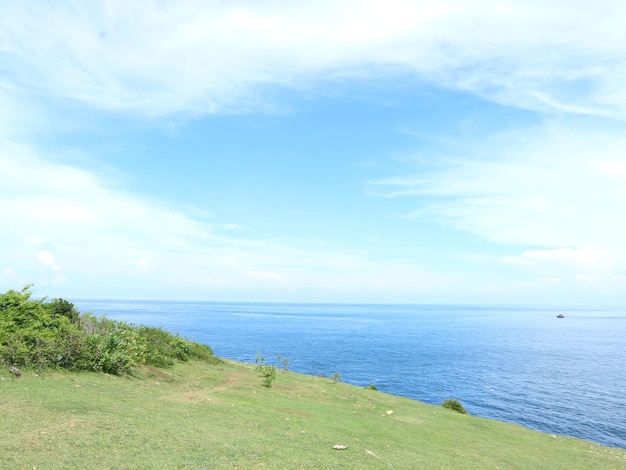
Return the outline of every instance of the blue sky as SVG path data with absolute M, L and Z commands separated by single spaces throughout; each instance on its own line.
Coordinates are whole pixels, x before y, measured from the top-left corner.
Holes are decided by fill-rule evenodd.
M 626 198 L 626 6 L 620 1 L 438 1 L 230 1 L 0 2 L 0 290 L 17 289 L 34 282 L 38 294 L 74 298 L 123 298 L 258 301 L 549 304 L 581 305 L 626 304 L 626 224 L 623 215 Z

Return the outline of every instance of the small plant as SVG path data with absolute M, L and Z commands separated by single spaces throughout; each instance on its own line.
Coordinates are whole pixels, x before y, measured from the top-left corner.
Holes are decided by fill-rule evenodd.
M 378 391 L 376 390 L 378 390 L 376 386 L 371 384 L 365 387 L 364 388 L 368 390 Z
M 447 399 L 443 402 L 442 407 L 453 410 L 459 413 L 463 414 L 467 414 L 467 412 L 463 406 L 458 400 L 454 399 Z
M 277 357 L 279 366 L 267 364 L 265 360 L 260 351 L 257 351 L 255 359 L 256 370 L 260 371 L 262 378 L 263 386 L 267 387 L 271 387 L 272 383 L 276 377 L 277 372 L 278 368 L 282 365 L 281 373 L 285 373 L 288 371 L 289 363 L 289 359 L 281 357 L 283 356 L 279 354 Z
M 263 365 L 265 365 L 265 358 L 262 356 L 260 351 L 258 351 L 256 352 L 255 363 L 256 367 L 255 370 L 260 370 Z
M 279 354 L 277 357 L 279 364 L 283 365 L 282 366 L 282 368 L 281 373 L 285 373 L 289 371 L 289 359 L 282 357 L 283 356 Z
M 273 365 L 265 365 L 265 364 L 260 367 L 261 373 L 263 377 L 263 386 L 267 387 L 271 387 L 272 383 L 276 376 L 276 372 L 277 368 Z
M 330 378 L 332 383 L 334 384 L 338 382 L 341 382 L 341 374 L 338 372 L 336 372 L 332 374 L 328 377 Z

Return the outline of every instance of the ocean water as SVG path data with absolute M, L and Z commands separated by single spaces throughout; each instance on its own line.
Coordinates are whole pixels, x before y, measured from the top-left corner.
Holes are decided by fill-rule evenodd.
M 301 304 L 75 300 L 78 309 L 133 323 L 160 327 L 189 339 L 210 345 L 218 357 L 253 363 L 259 350 L 270 364 L 280 355 L 290 360 L 290 370 L 314 375 L 340 372 L 342 381 L 359 386 L 374 385 L 381 391 L 438 405 L 448 398 L 457 398 L 472 415 L 516 423 L 543 432 L 577 437 L 610 446 L 626 448 L 626 309 L 601 309 L 473 306 Z M 561 312 L 566 318 L 556 319 Z

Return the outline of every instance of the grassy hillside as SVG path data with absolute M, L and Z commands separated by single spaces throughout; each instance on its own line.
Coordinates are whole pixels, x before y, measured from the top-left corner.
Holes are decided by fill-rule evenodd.
M 293 373 L 278 374 L 270 387 L 262 386 L 263 377 L 253 365 L 226 362 L 213 364 L 191 360 L 168 369 L 138 368 L 140 376 L 64 371 L 25 372 L 19 379 L 4 369 L 0 372 L 0 404 L 2 408 L 0 432 L 0 468 L 21 469 L 113 468 L 180 469 L 204 468 L 279 469 L 334 469 L 429 468 L 626 469 L 626 450 L 602 447 L 582 440 L 538 433 L 518 426 L 460 414 L 453 411 L 320 378 Z M 332 449 L 337 444 L 348 446 L 345 450 Z

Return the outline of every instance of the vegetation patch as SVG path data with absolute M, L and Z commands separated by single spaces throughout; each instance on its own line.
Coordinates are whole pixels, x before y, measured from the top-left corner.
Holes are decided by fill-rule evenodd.
M 102 372 L 117 375 L 128 373 L 134 368 L 147 365 L 162 368 L 172 367 L 177 361 L 188 361 L 191 357 L 213 363 L 220 361 L 214 356 L 210 347 L 189 341 L 158 328 L 134 325 L 86 313 L 82 314 L 75 309 L 73 304 L 63 299 L 41 300 L 32 299 L 31 285 L 18 292 L 11 289 L 0 296 L 0 363 L 11 369 L 15 376 L 20 375 L 22 368 L 40 370 L 48 368 Z
M 276 377 L 278 369 L 282 366 L 281 373 L 285 373 L 289 371 L 289 359 L 285 358 L 281 354 L 277 355 L 278 365 L 268 364 L 260 351 L 257 351 L 255 359 L 256 370 L 259 371 L 262 377 L 262 384 L 266 387 L 271 387 L 273 382 Z
M 442 404 L 443 407 L 457 412 L 463 414 L 467 414 L 467 412 L 463 406 L 458 400 L 454 399 L 446 399 Z

